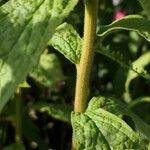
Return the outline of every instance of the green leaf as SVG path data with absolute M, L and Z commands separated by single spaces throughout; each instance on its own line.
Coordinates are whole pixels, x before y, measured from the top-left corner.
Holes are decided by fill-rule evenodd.
M 150 77 L 148 73 L 147 74 L 145 69 L 144 71 L 144 67 L 142 70 L 137 68 L 138 67 L 134 67 L 131 63 L 126 63 L 125 58 L 121 52 L 120 54 L 120 52 L 109 48 L 109 46 L 105 47 L 101 45 L 100 46 L 96 52 L 101 54 L 109 58 L 117 63 L 124 68 L 130 70 L 136 74 L 136 76 L 140 76 L 146 79 L 150 79 Z
M 77 64 L 79 63 L 81 51 L 82 45 L 82 40 L 78 34 L 75 30 L 70 24 L 65 23 L 61 25 L 57 28 L 55 33 L 51 39 L 48 44 L 51 45 L 61 53 L 68 59 L 72 62 L 72 63 Z
M 134 100 L 130 103 L 130 107 L 134 107 L 142 103 L 150 103 L 150 97 L 140 97 Z
M 136 60 L 132 63 L 132 68 L 137 71 L 137 72 L 142 74 L 143 72 L 144 74 L 144 68 L 148 65 L 150 64 L 150 51 L 148 52 L 147 52 L 142 55 Z M 128 71 L 130 72 L 128 72 L 126 81 L 125 86 L 126 93 L 128 94 L 130 93 L 129 90 L 129 86 L 132 80 L 136 78 L 138 75 L 138 74 L 131 70 Z
M 135 126 L 135 130 L 141 135 L 142 135 L 143 138 L 149 140 L 150 142 L 150 126 L 146 124 L 138 117 L 133 113 L 132 112 L 130 109 L 121 102 L 120 101 L 113 98 L 108 98 L 100 96 L 98 97 L 96 97 L 91 100 L 89 107 L 91 109 L 99 108 L 100 107 L 114 114 L 123 119 L 125 115 L 126 116 L 127 116 L 132 119 L 133 123 Z
M 25 81 L 23 81 L 23 82 L 19 84 L 19 88 L 30 88 L 30 85 Z
M 70 123 L 71 112 L 72 110 L 70 106 L 65 104 L 55 103 L 38 103 L 34 105 L 34 109 L 39 110 L 41 112 L 45 112 L 52 117 L 56 119 Z
M 55 87 L 57 81 L 63 80 L 64 78 L 61 68 L 59 61 L 56 55 L 55 54 L 51 54 L 43 53 L 40 57 L 39 64 L 37 66 L 30 75 L 37 81 L 47 87 Z
M 48 42 L 52 36 L 56 28 L 62 21 L 70 12 L 74 7 L 77 4 L 78 0 L 37 0 L 39 1 L 31 0 L 11 0 L 6 3 L 0 7 L 0 112 L 10 97 L 14 92 L 19 83 L 23 81 L 31 70 L 37 63 L 40 55 L 42 51 L 46 46 Z
M 130 30 L 135 31 L 147 40 L 150 41 L 150 21 L 145 19 L 138 15 L 129 15 L 124 17 L 119 20 L 115 21 L 109 25 L 103 26 L 99 29 L 98 34 L 98 36 L 102 37 L 112 33 L 112 32 L 120 30 Z
M 96 97 L 98 98 L 93 98 L 90 102 L 88 107 L 85 113 L 77 113 L 73 112 L 72 115 L 71 120 L 73 127 L 73 136 L 75 144 L 78 150 L 97 150 L 101 149 L 106 150 L 121 150 L 130 149 L 143 150 L 147 150 L 147 149 L 140 137 L 120 118 L 119 110 L 117 113 L 119 113 L 115 115 L 109 112 L 113 107 L 114 109 L 112 101 L 103 97 Z
M 149 18 L 150 16 L 150 1 L 148 0 L 138 0 L 146 13 Z
M 25 149 L 24 145 L 20 144 L 12 144 L 8 146 L 3 149 L 4 150 L 25 150 Z

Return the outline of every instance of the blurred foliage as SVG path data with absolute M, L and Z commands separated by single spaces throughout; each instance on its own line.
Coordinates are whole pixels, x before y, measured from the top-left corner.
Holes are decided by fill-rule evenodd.
M 31 87 L 21 86 L 22 116 L 22 140 L 27 150 L 44 150 L 48 148 L 56 150 L 70 150 L 71 145 L 72 131 L 71 126 L 68 122 L 70 121 L 69 114 L 73 105 L 75 85 L 76 71 L 75 65 L 68 60 L 52 46 L 48 46 L 45 53 L 43 53 L 35 69 L 28 76 L 26 81 Z M 134 77 L 129 75 L 131 70 L 102 54 L 96 52 L 92 70 L 92 75 L 90 85 L 91 88 L 90 97 L 93 97 L 99 95 L 114 96 L 125 104 L 130 107 L 133 112 L 139 116 L 142 120 L 150 125 L 150 81 L 134 73 Z M 102 43 L 105 47 L 109 47 L 109 49 L 122 54 L 125 64 L 138 62 L 141 57 L 150 51 L 150 43 L 134 31 L 118 31 L 113 33 L 105 38 Z M 13 96 L 9 102 L 5 107 L 0 117 L 0 149 L 7 150 L 18 150 L 24 150 L 23 146 L 11 143 L 15 143 L 15 125 L 14 121 L 16 96 Z M 118 10 L 126 11 L 126 15 L 133 14 L 138 14 L 146 17 L 146 13 L 142 9 L 138 1 L 136 0 L 132 0 L 128 1 L 124 0 L 116 6 L 111 0 L 101 0 L 100 2 L 98 14 L 98 22 L 97 31 L 100 25 L 108 25 L 114 21 L 115 12 Z M 81 38 L 83 37 L 83 33 L 84 11 L 83 2 L 79 1 L 73 12 L 64 21 L 71 25 L 78 32 Z M 147 57 L 147 62 L 144 67 L 148 75 L 150 74 L 150 68 L 149 57 Z M 7 1 L 1 0 L 0 5 L 1 5 Z M 126 84 L 128 79 L 128 85 Z M 128 95 L 126 94 L 128 90 Z M 45 106 L 49 108 L 44 108 Z M 143 62 L 138 65 L 141 65 Z

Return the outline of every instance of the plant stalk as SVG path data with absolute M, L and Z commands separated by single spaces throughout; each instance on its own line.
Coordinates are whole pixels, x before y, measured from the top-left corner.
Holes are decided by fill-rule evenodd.
M 21 108 L 22 110 L 21 105 L 22 107 L 21 100 L 21 92 L 19 87 L 16 92 L 15 100 L 16 108 L 15 107 L 16 114 L 15 119 L 16 135 L 15 139 L 17 143 L 21 143 L 22 141 L 22 136 L 21 138 L 22 134 L 22 128 L 21 121 L 22 123 L 21 118 L 22 111 Z
M 97 16 L 97 12 L 98 0 L 84 0 L 85 9 L 84 28 L 84 39 L 83 44 L 81 57 L 79 65 L 77 67 L 77 76 L 76 85 L 75 98 L 74 111 L 77 112 L 84 112 L 87 106 L 88 99 L 89 93 L 89 83 L 91 71 L 94 54 L 94 42 L 96 35 L 96 30 Z

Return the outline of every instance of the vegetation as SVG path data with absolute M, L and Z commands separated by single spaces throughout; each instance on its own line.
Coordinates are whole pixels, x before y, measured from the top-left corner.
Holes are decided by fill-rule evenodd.
M 140 150 L 146 150 L 150 149 L 150 43 L 150 0 L 111 1 L 109 0 L 83 0 L 85 1 L 74 0 L 0 0 L 0 149 L 5 150 L 46 150 L 50 149 L 59 150 L 123 150 L 127 149 Z

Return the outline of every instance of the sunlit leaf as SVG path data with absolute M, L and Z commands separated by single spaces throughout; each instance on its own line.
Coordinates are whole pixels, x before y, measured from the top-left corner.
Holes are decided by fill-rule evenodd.
M 148 52 L 147 52 L 142 55 L 136 60 L 131 64 L 133 69 L 135 70 L 139 73 L 142 73 L 140 74 L 144 73 L 143 71 L 145 67 L 149 64 L 150 64 L 150 51 Z M 129 72 L 128 72 L 126 81 L 125 86 L 126 93 L 130 94 L 128 93 L 130 93 L 129 90 L 129 86 L 132 80 L 136 78 L 138 75 L 137 73 L 133 72 L 133 70 L 129 70 Z
M 25 81 L 19 84 L 20 89 L 21 88 L 30 88 L 30 85 Z
M 109 25 L 104 26 L 100 27 L 99 31 L 98 32 L 98 36 L 102 37 L 112 33 L 115 31 L 122 30 L 130 30 L 135 31 L 142 36 L 147 40 L 150 41 L 150 21 L 141 17 L 142 16 L 134 15 L 129 15 L 124 17 L 119 20 L 115 21 Z
M 73 9 L 76 4 L 77 4 L 78 0 L 37 0 L 39 1 L 31 0 L 11 0 L 6 3 L 0 7 L 0 112 L 10 97 L 14 92 L 19 83 L 23 81 L 31 70 L 37 63 L 40 55 L 42 51 L 46 46 L 48 42 L 52 36 L 56 28 L 62 21 Z
M 121 118 L 124 114 L 119 111 L 123 108 L 121 107 L 119 108 L 119 105 L 110 99 L 102 97 L 96 97 L 98 98 L 93 98 L 90 102 L 88 107 L 85 113 L 77 113 L 73 112 L 72 115 L 73 134 L 75 145 L 76 145 L 78 150 L 97 150 L 101 149 L 108 150 L 119 150 L 132 149 L 143 150 L 147 150 L 147 149 L 144 143 L 140 137 L 133 131 L 131 127 L 126 124 Z M 117 109 L 115 115 L 110 112 L 114 112 L 114 110 L 118 107 L 119 109 L 118 111 Z
M 134 107 L 143 103 L 150 103 L 150 97 L 140 97 L 134 100 L 130 103 L 130 107 Z
M 51 45 L 60 52 L 68 59 L 72 62 L 76 64 L 79 63 L 81 53 L 82 41 L 82 40 L 78 34 L 75 30 L 70 24 L 65 23 L 61 25 L 57 28 L 55 33 L 52 38 L 49 42 L 49 45 Z

